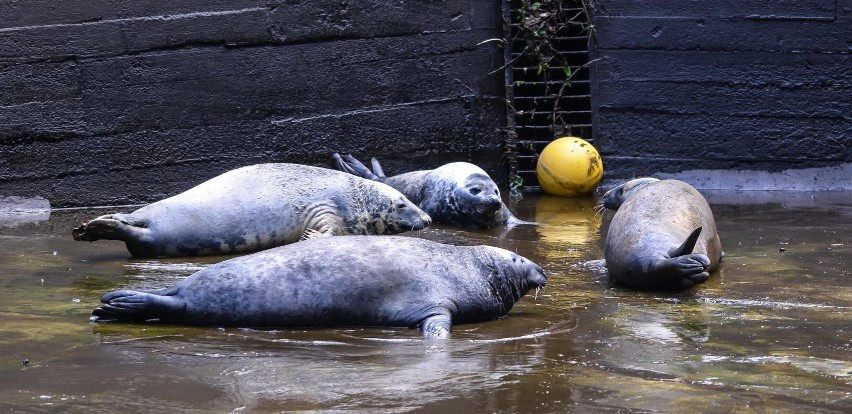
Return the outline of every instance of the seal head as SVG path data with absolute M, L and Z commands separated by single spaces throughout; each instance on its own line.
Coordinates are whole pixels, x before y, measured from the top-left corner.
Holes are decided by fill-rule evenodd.
M 659 179 L 648 177 L 636 179 L 628 181 L 605 192 L 602 198 L 602 203 L 605 208 L 615 211 L 621 206 L 628 197 L 641 188 L 649 184 L 660 181 Z
M 359 161 L 350 155 L 342 155 L 335 153 L 333 157 L 339 169 L 360 177 L 385 183 L 398 190 L 427 213 L 435 222 L 470 228 L 490 228 L 504 225 L 509 226 L 534 223 L 523 221 L 514 216 L 501 199 L 499 188 L 486 172 L 476 165 L 465 162 L 457 162 L 446 164 L 433 170 L 420 170 L 387 177 L 376 159 L 372 159 L 372 171 Z
M 542 268 L 533 262 L 515 253 L 495 247 L 491 247 L 492 253 L 496 259 L 492 260 L 493 269 L 492 276 L 492 282 L 498 292 L 500 292 L 507 312 L 517 301 L 532 289 L 540 289 L 545 287 L 547 278 Z M 510 275 L 521 275 L 521 277 L 514 277 Z
M 396 190 L 389 186 L 378 182 L 375 190 L 377 194 L 376 198 L 390 201 L 383 203 L 375 203 L 364 200 L 364 209 L 366 213 L 357 218 L 364 221 L 365 232 L 359 232 L 353 229 L 358 225 L 353 225 L 350 234 L 364 234 L 389 235 L 424 229 L 430 225 L 432 221 L 431 217 Z
M 428 211 L 435 221 L 465 227 L 489 228 L 508 221 L 502 200 L 497 185 L 484 171 L 472 164 L 459 162 L 444 165 L 430 172 L 425 178 L 426 183 L 421 191 L 419 205 L 424 211 Z

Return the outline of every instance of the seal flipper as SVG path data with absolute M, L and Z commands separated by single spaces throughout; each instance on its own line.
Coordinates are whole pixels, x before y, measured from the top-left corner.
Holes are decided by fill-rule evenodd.
M 341 155 L 337 153 L 333 153 L 332 155 L 335 160 L 339 170 L 364 178 L 376 181 L 380 181 L 380 177 L 374 174 L 363 164 L 352 156 L 348 154 Z
M 373 171 L 374 175 L 375 175 L 380 178 L 387 178 L 383 171 L 383 170 L 379 162 L 376 158 L 371 158 L 371 164 Z
M 146 227 L 147 223 L 134 222 L 119 214 L 114 215 L 107 215 L 98 217 L 72 230 L 72 237 L 78 241 L 94 241 L 103 239 L 108 240 L 133 241 L 141 241 L 146 240 L 149 236 L 150 231 Z
M 451 316 L 447 313 L 441 313 L 439 314 L 433 315 L 426 318 L 420 323 L 420 328 L 426 338 L 431 338 L 446 339 L 450 337 L 450 335 L 452 324 Z
M 653 286 L 661 288 L 668 288 L 672 287 L 685 288 L 705 281 L 710 277 L 707 270 L 711 263 L 709 257 L 703 254 L 692 253 L 702 230 L 702 227 L 698 227 L 687 237 L 683 244 L 669 251 L 667 257 L 658 259 L 652 262 L 647 273 L 652 276 Z
M 682 245 L 677 248 L 673 249 L 668 252 L 670 257 L 674 258 L 675 257 L 687 255 L 691 254 L 693 252 L 695 245 L 702 230 L 702 227 L 698 227 L 689 235 Z
M 538 223 L 529 221 L 522 220 L 518 218 L 504 205 L 501 214 L 506 218 L 505 223 L 509 228 L 520 225 L 538 225 Z
M 318 230 L 311 228 L 307 228 L 304 232 L 300 238 L 299 241 L 303 241 L 315 238 L 331 236 L 331 234 L 324 233 Z
M 652 262 L 647 275 L 651 276 L 649 287 L 666 289 L 674 287 L 682 288 L 686 288 L 698 283 L 706 281 L 709 277 L 709 273 L 707 270 L 710 264 L 710 258 L 703 254 L 688 254 L 675 257 L 660 259 Z
M 103 305 L 93 310 L 92 314 L 100 320 L 141 321 L 162 318 L 165 314 L 171 319 L 180 319 L 186 310 L 186 302 L 171 295 L 167 295 L 129 290 L 117 290 L 105 294 L 101 299 Z

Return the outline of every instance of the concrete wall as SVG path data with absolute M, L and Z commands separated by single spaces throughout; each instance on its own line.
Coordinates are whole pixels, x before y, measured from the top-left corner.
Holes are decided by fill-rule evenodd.
M 593 74 L 593 107 L 595 142 L 603 157 L 607 177 L 627 177 L 701 169 L 777 171 L 804 168 L 825 168 L 852 163 L 852 62 L 849 57 L 852 38 L 852 0 L 777 1 L 747 0 L 702 1 L 694 0 L 601 0 L 594 20 L 598 49 Z
M 360 157 L 378 156 L 385 160 L 386 173 L 402 172 L 415 165 L 430 169 L 449 161 L 471 160 L 502 178 L 500 127 L 506 122 L 501 71 L 488 74 L 502 65 L 502 51 L 492 42 L 477 46 L 480 41 L 502 36 L 500 3 L 482 0 L 402 1 L 372 0 L 246 1 L 21 0 L 0 4 L 0 196 L 46 197 L 54 207 L 143 203 L 172 195 L 234 167 L 261 162 L 293 162 L 331 167 L 331 152 L 350 152 Z

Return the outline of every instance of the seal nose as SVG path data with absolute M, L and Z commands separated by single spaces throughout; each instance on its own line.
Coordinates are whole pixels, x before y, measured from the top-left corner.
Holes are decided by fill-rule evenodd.
M 605 208 L 611 210 L 615 211 L 619 208 L 621 203 L 620 199 L 621 195 L 621 187 L 617 187 L 606 192 L 602 197 L 603 201 L 602 203 Z
M 529 271 L 528 281 L 531 287 L 536 288 L 540 288 L 545 286 L 547 281 L 547 277 L 541 267 L 537 265 L 533 265 L 535 266 Z
M 492 212 L 497 210 L 501 207 L 502 203 L 501 199 L 496 194 L 489 194 L 483 201 L 483 210 L 486 212 Z

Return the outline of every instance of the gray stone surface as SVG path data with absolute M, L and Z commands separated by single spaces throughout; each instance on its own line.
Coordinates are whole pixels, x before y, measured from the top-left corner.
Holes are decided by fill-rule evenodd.
M 225 171 L 256 162 L 291 162 L 330 167 L 333 151 L 381 159 L 388 174 L 436 167 L 453 160 L 478 163 L 503 186 L 507 168 L 501 157 L 505 109 L 502 73 L 503 53 L 496 42 L 480 42 L 503 36 L 500 3 L 481 0 L 404 1 L 370 0 L 356 2 L 275 0 L 271 1 L 67 1 L 22 0 L 4 3 L 0 15 L 0 196 L 44 197 L 55 207 L 142 204 L 176 194 Z M 812 2 L 604 0 L 594 19 L 598 62 L 591 66 L 595 143 L 602 155 L 607 179 L 698 171 L 693 176 L 716 177 L 708 171 L 751 171 L 775 173 L 798 169 L 797 180 L 828 188 L 843 187 L 842 178 L 821 175 L 852 163 L 852 83 L 849 42 L 852 37 L 852 0 L 821 0 Z M 786 185 L 786 179 L 764 179 L 746 186 Z
M 180 192 L 234 167 L 263 162 L 291 162 L 330 167 L 332 151 L 381 157 L 389 169 L 433 168 L 450 160 L 476 162 L 499 179 L 503 177 L 500 128 L 505 118 L 501 72 L 489 74 L 502 64 L 502 52 L 493 41 L 479 45 L 483 40 L 501 36 L 500 4 L 478 0 L 410 1 L 184 1 L 180 2 L 86 1 L 54 2 L 25 0 L 4 4 L 0 17 L 0 196 L 45 197 L 58 207 L 147 203 Z
M 770 191 L 801 192 L 830 191 L 852 191 L 852 162 L 836 166 L 817 168 L 794 169 L 772 172 L 766 171 L 732 170 L 691 170 L 674 173 L 666 173 L 654 174 L 659 179 L 678 179 L 689 183 L 700 190 Z M 848 193 L 849 201 L 852 202 L 852 193 Z
M 852 38 L 852 0 L 837 0 L 764 2 L 759 0 L 706 2 L 671 0 L 649 2 L 637 0 L 606 0 L 597 3 L 604 7 L 594 18 L 598 50 L 592 76 L 595 143 L 603 157 L 607 179 L 701 170 L 738 170 L 776 172 L 800 170 L 796 177 L 852 162 L 852 78 L 849 43 Z M 742 174 L 743 186 L 789 188 L 783 180 L 756 178 L 762 174 Z M 814 175 L 800 178 L 819 187 L 832 177 Z M 748 175 L 760 181 L 745 182 Z
M 20 226 L 24 224 L 36 223 L 50 219 L 51 207 L 49 201 L 41 197 L 29 198 L 14 196 L 0 197 L 0 228 L 12 228 Z

